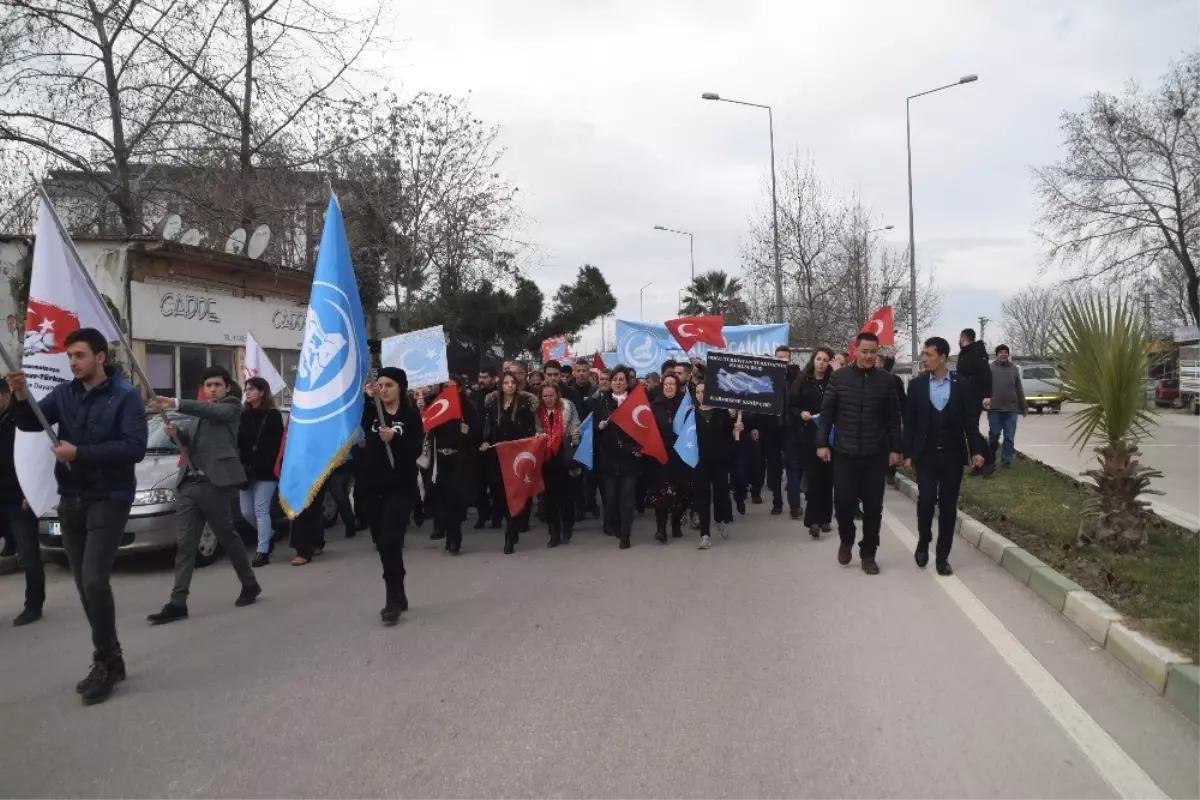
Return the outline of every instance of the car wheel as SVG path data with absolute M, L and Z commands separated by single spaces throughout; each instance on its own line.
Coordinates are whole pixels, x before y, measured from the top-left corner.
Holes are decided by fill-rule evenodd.
M 196 559 L 196 567 L 205 567 L 215 562 L 221 555 L 222 549 L 213 530 L 206 524 L 200 538 Z

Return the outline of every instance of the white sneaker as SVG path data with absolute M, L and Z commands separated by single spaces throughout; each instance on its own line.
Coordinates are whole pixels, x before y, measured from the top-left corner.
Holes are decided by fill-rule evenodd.
M 698 549 L 705 550 L 710 549 L 711 545 L 711 541 L 710 536 L 704 535 L 700 537 L 700 541 Z
M 717 523 L 717 532 L 723 539 L 727 539 L 729 535 L 728 526 L 724 523 Z

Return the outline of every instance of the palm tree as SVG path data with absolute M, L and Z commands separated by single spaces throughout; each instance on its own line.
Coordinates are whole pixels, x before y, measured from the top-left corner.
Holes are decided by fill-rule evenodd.
M 703 273 L 694 278 L 683 298 L 682 314 L 690 316 L 712 314 L 725 316 L 725 324 L 739 324 L 744 321 L 746 310 L 745 302 L 741 299 L 742 286 L 740 279 L 731 277 L 723 271 L 715 270 Z
M 1093 481 L 1093 494 L 1088 500 L 1079 526 L 1080 543 L 1102 543 L 1118 552 L 1140 549 L 1146 541 L 1148 503 L 1138 496 L 1162 493 L 1148 488 L 1151 479 L 1163 474 L 1139 463 L 1138 439 L 1147 436 L 1154 419 L 1142 400 L 1147 369 L 1143 327 L 1131 302 L 1124 298 L 1090 296 L 1066 300 L 1051 339 L 1063 365 L 1063 393 L 1086 406 L 1073 414 L 1068 429 L 1080 451 L 1088 444 L 1094 445 L 1098 466 L 1083 473 Z

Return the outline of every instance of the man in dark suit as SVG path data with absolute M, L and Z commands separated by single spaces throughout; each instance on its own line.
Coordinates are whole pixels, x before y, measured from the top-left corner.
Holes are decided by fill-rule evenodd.
M 238 433 L 243 405 L 229 392 L 231 377 L 223 367 L 213 366 L 203 372 L 203 394 L 208 401 L 179 400 L 156 396 L 152 405 L 161 410 L 175 410 L 189 418 L 170 430 L 185 447 L 187 458 L 181 470 L 176 495 L 176 516 L 179 526 L 174 585 L 170 600 L 159 612 L 149 615 L 148 621 L 157 625 L 188 618 L 187 600 L 201 537 L 206 525 L 211 528 L 238 575 L 242 588 L 235 606 L 251 605 L 261 593 L 243 543 L 233 527 L 231 510 L 238 488 L 246 479 L 238 448 Z
M 983 466 L 986 447 L 978 428 L 978 404 L 970 381 L 948 370 L 949 343 L 939 336 L 926 340 L 922 356 L 925 372 L 910 381 L 905 409 L 904 454 L 906 468 L 915 468 L 919 492 L 917 517 L 919 541 L 914 557 L 919 568 L 927 565 L 935 507 L 938 512 L 938 534 L 935 553 L 936 569 L 939 575 L 948 576 L 953 574 L 948 560 L 955 532 L 958 496 L 968 455 L 976 468 Z

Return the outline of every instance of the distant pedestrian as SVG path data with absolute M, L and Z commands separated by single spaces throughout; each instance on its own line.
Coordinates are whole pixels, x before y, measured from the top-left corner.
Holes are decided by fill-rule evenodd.
M 247 481 L 239 493 L 239 506 L 243 519 L 255 525 L 257 533 L 257 545 L 252 567 L 257 568 L 268 565 L 273 535 L 271 509 L 278 484 L 275 467 L 282 445 L 284 426 L 282 414 L 275 406 L 268 381 L 255 375 L 245 382 L 245 404 L 238 432 L 239 453 Z
M 12 397 L 8 384 L 0 380 L 0 514 L 6 524 L 8 540 L 12 546 L 25 576 L 24 610 L 13 620 L 14 627 L 27 625 L 42 619 L 45 596 L 45 572 L 38 541 L 38 520 L 25 498 L 18 480 L 14 460 L 16 422 L 9 408 Z
M 518 390 L 517 374 L 506 372 L 501 379 L 499 391 L 491 395 L 485 405 L 485 416 L 482 423 L 482 435 L 481 452 L 488 453 L 496 444 L 528 438 L 536 435 L 536 401 L 530 403 L 531 396 Z M 498 461 L 494 457 L 491 461 L 492 471 L 490 478 L 494 484 L 493 493 L 503 504 L 502 514 L 505 521 L 505 536 L 503 552 L 507 555 L 513 554 L 521 532 L 528 529 L 530 506 L 528 500 L 522 509 L 515 514 L 509 509 L 503 478 Z
M 655 510 L 656 522 L 656 539 L 661 545 L 668 542 L 667 525 L 670 521 L 671 535 L 676 538 L 682 537 L 682 524 L 683 516 L 691 502 L 692 486 L 696 471 L 683 460 L 675 449 L 676 435 L 674 429 L 674 419 L 684 396 L 679 378 L 673 369 L 663 373 L 659 396 L 653 403 L 653 414 L 668 454 L 668 464 L 661 465 L 653 461 L 649 463 L 649 501 Z
M 989 397 L 983 402 L 988 414 L 989 432 L 988 436 L 989 444 L 988 451 L 990 462 L 984 472 L 990 475 L 995 469 L 996 452 L 1003 433 L 1003 450 L 1000 455 L 1001 467 L 1010 468 L 1015 448 L 1015 437 L 1018 415 L 1027 416 L 1028 408 L 1019 367 L 1011 362 L 1009 346 L 1002 344 L 995 349 L 996 359 L 990 366 L 991 384 Z
M 938 524 L 935 563 L 938 574 L 945 576 L 953 574 L 949 561 L 957 520 L 957 504 L 964 466 L 970 461 L 976 466 L 983 466 L 985 448 L 978 426 L 977 404 L 970 383 L 947 369 L 950 344 L 942 337 L 932 337 L 925 342 L 922 359 L 926 371 L 913 379 L 909 385 L 904 428 L 904 450 L 905 466 L 916 473 L 919 495 L 917 505 L 918 544 L 914 556 L 917 565 L 923 569 L 928 562 L 934 515 L 937 510 Z
M 547 523 L 549 532 L 548 548 L 570 543 L 576 517 L 575 510 L 576 504 L 575 487 L 571 473 L 574 465 L 570 458 L 572 446 L 578 443 L 580 436 L 580 420 L 573 404 L 563 399 L 559 385 L 557 381 L 544 383 L 535 421 L 537 433 L 546 436 L 546 453 L 542 466 Z
M 958 375 L 970 381 L 973 396 L 978 404 L 977 417 L 985 410 L 984 401 L 991 396 L 991 384 L 992 378 L 986 346 L 983 341 L 976 341 L 976 332 L 969 327 L 961 331 L 959 340 L 960 348 L 956 368 Z M 994 459 L 989 452 L 985 457 L 985 465 L 981 468 L 973 468 L 971 475 L 975 477 L 982 475 L 985 470 L 994 472 Z
M 730 459 L 735 441 L 735 428 L 739 436 L 742 431 L 742 422 L 735 422 L 730 410 L 708 406 L 706 402 L 706 384 L 701 382 L 695 385 L 696 420 L 699 462 L 695 478 L 692 508 L 697 512 L 700 537 L 699 548 L 706 550 L 711 547 L 711 524 L 715 521 L 718 534 L 725 539 L 728 535 L 728 525 L 734 519 L 728 480 Z
M 873 575 L 879 572 L 876 557 L 882 520 L 883 498 L 888 467 L 899 462 L 902 448 L 900 412 L 893 377 L 876 366 L 879 344 L 876 334 L 863 332 L 857 336 L 855 363 L 834 373 L 823 399 L 817 435 L 818 457 L 827 462 L 833 460 L 835 506 L 841 544 L 838 554 L 839 564 L 849 565 L 856 536 L 855 511 L 861 501 L 863 516 L 863 535 L 859 546 L 863 572 Z M 831 448 L 830 433 L 836 427 L 835 440 Z
M 813 539 L 819 538 L 822 532 L 830 532 L 833 515 L 833 464 L 817 457 L 816 439 L 821 407 L 833 373 L 832 362 L 835 353 L 829 348 L 820 346 L 814 352 L 808 364 L 789 390 L 789 416 L 799 420 L 800 425 L 798 437 L 801 463 L 806 484 L 804 523 Z
M 619 365 L 610 372 L 610 390 L 601 392 L 595 411 L 596 417 L 595 449 L 600 453 L 599 469 L 604 481 L 604 499 L 605 505 L 604 524 L 605 534 L 619 538 L 619 549 L 629 549 L 634 510 L 637 504 L 636 491 L 638 479 L 643 470 L 641 446 L 619 426 L 611 422 L 611 416 L 628 398 L 631 385 L 634 381 L 633 370 Z

